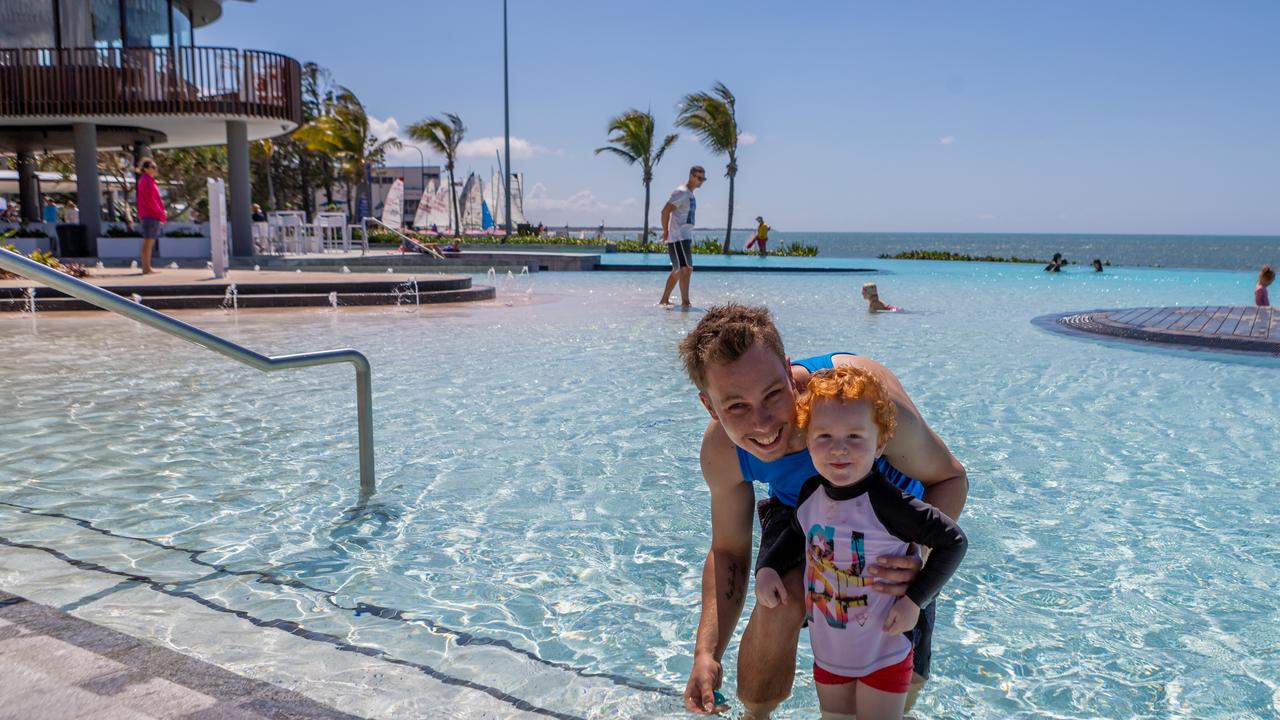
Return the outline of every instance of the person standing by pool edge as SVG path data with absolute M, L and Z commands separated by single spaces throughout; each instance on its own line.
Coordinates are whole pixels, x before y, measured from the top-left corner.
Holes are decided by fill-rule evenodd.
M 927 487 L 929 502 L 952 519 L 958 518 L 966 501 L 968 482 L 964 468 L 926 423 L 892 372 L 872 359 L 838 352 L 789 364 L 771 315 L 766 308 L 727 305 L 711 308 L 679 346 L 681 359 L 711 419 L 702 439 L 701 468 L 711 496 L 712 537 L 703 572 L 701 608 L 692 667 L 684 695 L 687 710 L 707 714 L 717 711 L 712 694 L 722 681 L 721 661 L 742 611 L 750 575 L 754 508 L 762 526 L 761 552 L 766 552 L 791 520 L 799 487 L 817 472 L 795 423 L 795 397 L 816 370 L 845 366 L 860 367 L 876 375 L 887 388 L 898 418 L 898 431 L 885 449 L 880 470 L 898 486 L 921 495 Z M 764 719 L 790 694 L 795 672 L 797 647 L 804 618 L 803 603 L 788 603 L 775 608 L 755 607 L 743 635 L 738 654 L 738 697 L 745 704 L 747 718 Z M 918 558 L 880 556 L 870 568 L 877 591 L 901 597 L 922 566 Z M 907 701 L 909 709 L 929 674 L 934 603 L 923 610 L 915 633 L 914 673 Z M 803 597 L 802 569 L 796 568 L 782 578 L 791 597 Z M 770 498 L 756 506 L 751 480 L 769 483 Z
M 705 182 L 705 171 L 700 165 L 691 167 L 686 183 L 676 188 L 663 208 L 661 216 L 662 228 L 662 240 L 666 245 L 672 264 L 672 269 L 667 279 L 659 305 L 671 305 L 670 297 L 675 285 L 679 283 L 683 307 L 690 307 L 689 286 L 692 269 L 692 233 L 695 225 L 696 201 L 693 192 Z
M 143 238 L 140 261 L 143 275 L 155 272 L 151 266 L 151 256 L 157 242 L 161 225 L 167 221 L 167 215 L 160 197 L 156 179 L 157 169 L 155 161 L 148 156 L 142 160 L 139 167 L 140 173 L 137 183 L 137 207 Z
M 1258 283 L 1255 289 L 1255 305 L 1259 307 L 1270 307 L 1269 299 L 1268 288 L 1275 279 L 1275 272 L 1269 264 L 1264 264 L 1259 274 Z
M 749 250 L 754 246 L 758 246 L 758 252 L 761 257 L 767 256 L 767 251 L 768 233 L 771 227 L 765 223 L 762 216 L 757 216 L 756 220 L 758 224 L 756 232 L 751 241 L 744 249 Z

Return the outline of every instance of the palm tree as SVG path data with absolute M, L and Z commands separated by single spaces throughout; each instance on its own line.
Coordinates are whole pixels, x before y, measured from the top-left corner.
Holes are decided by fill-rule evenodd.
M 465 136 L 466 128 L 458 115 L 444 112 L 443 117 L 432 117 L 409 126 L 407 130 L 410 137 L 416 140 L 428 143 L 435 151 L 445 156 L 449 180 L 453 217 L 452 225 L 455 237 L 460 235 L 460 216 L 454 179 L 455 162 L 459 146 Z
M 666 136 L 658 148 L 654 150 L 654 119 L 650 113 L 632 109 L 610 120 L 608 127 L 610 145 L 595 149 L 594 154 L 609 152 L 619 157 L 629 164 L 641 163 L 642 179 L 645 189 L 643 233 L 643 244 L 647 252 L 649 241 L 650 186 L 653 179 L 653 169 L 658 164 L 668 148 L 678 139 L 678 135 L 673 133 Z
M 368 168 L 382 161 L 387 150 L 402 148 L 402 143 L 394 137 L 382 140 L 371 134 L 368 117 L 362 104 L 349 89 L 339 86 L 334 101 L 326 113 L 294 132 L 294 136 L 310 150 L 327 154 L 334 159 L 338 175 L 344 183 L 349 201 L 349 216 L 355 221 L 354 213 Z
M 273 181 L 272 164 L 275 151 L 275 145 L 271 139 L 264 139 L 257 142 L 258 148 L 263 156 L 266 179 L 267 191 L 267 209 L 273 212 L 276 208 L 276 199 Z
M 737 153 L 739 130 L 736 122 L 735 107 L 735 97 L 723 83 L 717 82 L 710 93 L 703 92 L 686 95 L 680 102 L 676 124 L 692 131 L 712 153 L 727 155 L 726 176 L 729 180 L 728 219 L 723 247 L 723 253 L 729 254 L 734 204 L 734 182 L 738 170 Z

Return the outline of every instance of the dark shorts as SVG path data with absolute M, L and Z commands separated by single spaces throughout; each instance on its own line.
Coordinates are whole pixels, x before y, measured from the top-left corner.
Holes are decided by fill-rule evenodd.
M 160 228 L 162 223 L 158 218 L 140 218 L 140 227 L 143 237 L 155 239 L 159 237 Z
M 673 270 L 688 267 L 692 267 L 691 256 L 691 240 L 684 240 L 673 242 L 667 244 L 668 253 L 671 259 Z
M 760 569 L 760 557 L 765 554 L 765 549 L 772 546 L 781 536 L 794 519 L 795 510 L 774 498 L 767 498 L 756 504 L 761 526 L 760 554 L 757 556 L 756 571 Z M 931 646 L 936 614 L 936 602 L 932 602 L 922 608 L 917 625 L 910 633 L 914 650 L 913 667 L 915 673 L 925 678 L 929 677 L 932 651 Z M 803 557 L 796 557 L 795 566 L 803 565 Z

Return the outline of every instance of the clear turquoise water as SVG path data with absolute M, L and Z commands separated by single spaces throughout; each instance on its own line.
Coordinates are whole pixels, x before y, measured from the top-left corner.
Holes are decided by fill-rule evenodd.
M 358 479 L 350 372 L 329 368 L 269 377 L 125 321 L 104 317 L 0 318 L 0 501 L 87 519 L 102 529 L 202 550 L 206 562 L 303 580 L 348 608 L 359 602 L 406 610 L 411 616 L 510 643 L 509 667 L 527 667 L 530 654 L 589 673 L 611 673 L 641 684 L 680 690 L 690 663 L 700 569 L 708 538 L 707 494 L 697 467 L 697 442 L 707 417 L 675 362 L 674 345 L 699 316 L 654 308 L 662 276 L 653 272 L 536 274 L 530 297 L 514 282 L 495 304 L 421 311 L 194 314 L 195 322 L 268 354 L 352 345 L 373 359 L 380 490 L 371 508 L 351 514 Z M 1039 314 L 1104 307 L 1245 302 L 1255 280 L 1246 272 L 1128 269 L 1048 275 L 1028 266 L 876 261 L 881 295 L 909 313 L 869 316 L 857 296 L 863 275 L 694 274 L 695 305 L 734 300 L 772 306 L 793 357 L 844 349 L 870 354 L 896 371 L 920 409 L 968 468 L 973 489 L 962 523 L 971 537 L 971 552 L 940 602 L 932 678 L 918 715 L 954 718 L 1270 718 L 1280 713 L 1277 613 L 1280 549 L 1273 506 L 1280 462 L 1276 428 L 1280 387 L 1275 366 L 1213 356 L 1144 352 L 1047 333 L 1029 322 Z M 633 699 L 573 702 L 544 687 L 520 686 L 512 694 L 582 717 L 668 716 L 670 697 L 635 689 Z M 148 569 L 145 561 L 69 540 L 56 519 L 38 532 L 1 506 L 2 534 L 38 537 L 67 554 Z M 427 661 L 429 640 L 393 628 L 363 627 L 349 637 L 398 657 Z M 303 612 L 265 592 L 242 596 L 199 582 L 191 587 L 254 614 Z M 810 680 L 803 674 L 781 717 L 811 717 L 816 704 Z M 483 667 L 445 666 L 462 677 L 482 677 Z M 726 661 L 726 686 L 735 680 L 733 652 Z

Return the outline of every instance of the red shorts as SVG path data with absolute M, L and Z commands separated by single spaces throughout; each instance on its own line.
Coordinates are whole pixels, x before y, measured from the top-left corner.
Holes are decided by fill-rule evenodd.
M 910 687 L 913 671 L 913 659 L 914 649 L 901 662 L 875 671 L 865 676 L 857 678 L 846 677 L 824 670 L 815 663 L 813 668 L 815 682 L 824 685 L 838 685 L 858 681 L 882 692 L 899 694 L 906 693 Z

